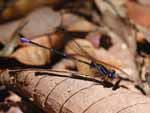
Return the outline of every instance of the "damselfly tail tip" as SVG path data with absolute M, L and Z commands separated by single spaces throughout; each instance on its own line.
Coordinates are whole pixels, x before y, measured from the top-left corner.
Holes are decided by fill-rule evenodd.
M 24 38 L 20 38 L 20 41 L 23 43 L 29 43 L 31 41 L 29 39 L 22 37 Z

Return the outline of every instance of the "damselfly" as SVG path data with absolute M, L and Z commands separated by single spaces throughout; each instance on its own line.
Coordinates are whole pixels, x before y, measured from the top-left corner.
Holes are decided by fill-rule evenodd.
M 89 55 L 86 51 L 84 51 L 80 45 L 75 41 L 74 42 L 82 51 L 83 52 L 84 52 L 91 61 L 92 62 L 88 62 L 75 57 L 70 54 L 65 53 L 57 50 L 56 49 L 47 47 L 43 45 L 41 45 L 30 40 L 26 38 L 20 38 L 20 41 L 24 43 L 29 43 L 35 45 L 39 47 L 44 48 L 51 51 L 52 52 L 65 58 L 71 59 L 85 64 L 89 65 L 90 67 L 95 69 L 99 75 L 104 76 L 104 78 L 106 77 L 110 79 L 113 79 L 119 77 L 116 73 L 116 70 L 118 70 L 127 75 L 128 77 L 128 74 L 117 67 L 116 67 L 112 65 L 99 60 L 94 59 L 93 57 Z M 106 67 L 106 66 L 111 67 L 111 69 Z

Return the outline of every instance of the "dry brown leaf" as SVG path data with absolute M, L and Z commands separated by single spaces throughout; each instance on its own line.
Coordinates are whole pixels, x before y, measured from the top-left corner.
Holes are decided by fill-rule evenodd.
M 133 112 L 140 113 L 148 113 L 150 110 L 149 106 L 150 102 L 150 99 L 140 93 L 137 93 L 133 91 L 125 89 L 126 88 L 120 88 L 116 90 L 112 90 L 111 88 L 107 88 L 90 81 L 85 81 L 83 80 L 70 78 L 72 75 L 69 73 L 41 70 L 20 70 L 12 71 L 7 70 L 0 74 L 0 83 L 11 85 L 15 84 L 16 87 L 13 89 L 19 91 L 20 94 L 30 98 L 47 113 L 102 113 L 135 113 Z
M 70 54 L 85 55 L 82 50 L 77 46 L 80 45 L 83 50 L 87 52 L 89 52 L 90 55 L 93 55 L 93 52 L 94 48 L 90 42 L 84 39 L 79 38 L 75 38 L 75 39 L 68 42 L 65 48 L 65 52 L 69 54 Z M 78 44 L 79 45 L 76 44 L 77 42 Z
M 61 16 L 59 12 L 56 12 L 51 9 L 52 8 L 46 7 L 42 7 L 44 8 L 40 8 L 34 11 L 27 16 L 26 19 L 28 22 L 28 23 L 24 28 L 21 33 L 25 36 L 28 37 L 33 37 L 45 34 L 49 34 L 57 30 L 55 29 L 60 26 L 61 22 Z
M 69 31 L 73 31 L 76 32 L 74 31 L 81 32 L 87 32 L 96 30 L 98 27 L 92 23 L 86 20 L 85 19 L 70 13 L 64 13 L 63 16 L 62 24 L 65 29 Z
M 128 15 L 135 23 L 140 25 L 144 27 L 150 27 L 150 20 L 149 22 L 150 18 L 150 12 L 149 14 L 150 10 L 150 7 L 146 6 L 143 6 L 139 4 L 134 2 L 128 1 L 126 5 L 128 10 Z
M 13 57 L 20 61 L 21 63 L 31 65 L 42 65 L 48 63 L 50 59 L 50 51 L 46 50 L 42 48 L 31 45 L 27 45 L 29 46 L 23 47 L 19 49 L 13 54 L 12 53 L 12 57 Z M 34 41 L 40 44 L 44 45 L 48 47 L 50 47 L 50 45 L 49 41 L 48 36 L 42 36 L 44 37 L 40 37 L 33 40 Z
M 84 51 L 88 52 L 89 54 L 93 56 L 95 55 L 94 50 L 94 48 L 91 43 L 86 40 L 77 38 L 78 39 L 73 40 L 69 42 L 68 43 L 65 48 L 65 52 L 68 54 L 72 54 L 77 58 L 79 59 L 90 63 L 92 61 L 90 60 L 89 60 L 87 55 L 75 44 L 78 43 Z M 89 75 L 94 76 L 93 72 L 90 66 L 86 64 L 76 61 L 75 62 L 77 68 L 80 73 Z M 81 57 L 84 56 L 86 57 Z
M 26 14 L 35 9 L 45 5 L 52 5 L 57 4 L 63 2 L 63 0 L 35 0 L 37 1 L 31 0 L 22 0 L 16 1 L 16 0 L 3 2 L 3 0 L 1 1 L 4 3 L 1 3 L 1 7 L 5 7 L 4 8 L 1 12 L 1 16 L 0 20 L 7 20 L 16 18 L 22 16 L 26 15 Z
M 50 51 L 47 50 L 30 44 L 23 44 L 23 47 L 20 48 L 16 50 L 17 51 L 13 53 L 11 57 L 13 57 L 20 61 L 21 63 L 31 65 L 42 65 L 46 64 L 50 61 L 51 55 Z M 63 41 L 62 36 L 62 34 L 57 32 L 58 33 L 55 33 L 50 36 L 46 36 L 36 37 L 36 38 L 32 40 L 35 41 L 35 42 L 48 47 L 51 48 L 51 47 L 56 48 L 61 46 L 61 44 L 59 44 Z
M 3 25 L 0 25 L 0 42 L 2 42 L 4 44 L 8 43 L 10 40 L 15 30 L 17 29 L 21 22 L 26 21 L 27 23 L 21 31 L 21 33 L 25 36 L 29 38 L 35 37 L 40 35 L 49 34 L 54 32 L 59 25 L 60 27 L 61 21 L 61 17 L 60 13 L 53 11 L 51 8 L 45 7 L 41 8 L 38 8 L 40 9 L 34 11 L 31 13 L 25 18 L 21 19 L 17 21 L 10 22 Z

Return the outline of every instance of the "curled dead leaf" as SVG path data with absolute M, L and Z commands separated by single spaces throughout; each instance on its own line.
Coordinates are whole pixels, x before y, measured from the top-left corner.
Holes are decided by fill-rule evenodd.
M 85 19 L 70 13 L 65 13 L 64 12 L 63 17 L 62 23 L 63 22 L 62 24 L 65 29 L 69 31 L 73 31 L 76 32 L 74 31 L 81 32 L 87 32 L 96 30 L 98 27 L 92 23 L 86 20 Z

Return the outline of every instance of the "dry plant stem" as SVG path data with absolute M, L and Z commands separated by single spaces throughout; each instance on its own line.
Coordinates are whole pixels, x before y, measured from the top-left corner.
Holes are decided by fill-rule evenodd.
M 150 100 L 149 98 L 138 93 L 133 92 L 123 88 L 119 88 L 119 89 L 113 91 L 112 88 L 104 88 L 103 85 L 97 84 L 91 81 L 87 81 L 79 79 L 73 79 L 72 75 L 71 74 L 66 72 L 39 70 L 31 70 L 27 69 L 29 70 L 15 70 L 17 71 L 10 70 L 6 70 L 0 73 L 0 83 L 9 86 L 14 86 L 11 88 L 23 95 L 30 98 L 47 113 L 101 113 L 134 113 L 132 112 L 141 113 L 148 113 L 150 110 L 149 106 L 150 104 Z

